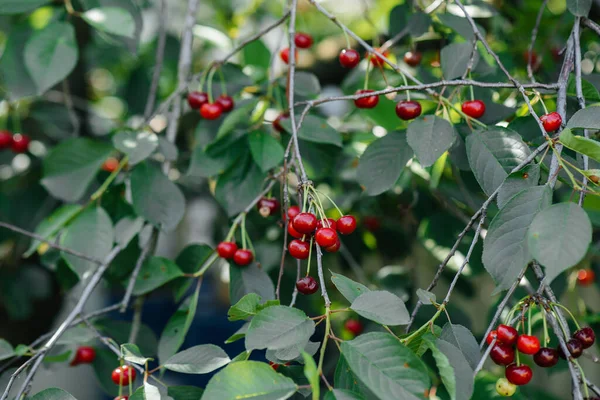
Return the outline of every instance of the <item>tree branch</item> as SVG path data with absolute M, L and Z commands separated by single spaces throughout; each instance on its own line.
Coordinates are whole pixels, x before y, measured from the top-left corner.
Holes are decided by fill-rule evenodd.
M 158 29 L 158 38 L 153 75 L 145 108 L 144 115 L 145 121 L 149 118 L 153 110 L 157 92 L 164 59 L 164 52 L 166 40 L 166 27 L 167 13 L 166 0 L 160 0 L 159 22 Z
M 328 294 L 326 286 L 326 282 L 324 276 L 322 262 L 322 251 L 320 246 L 315 242 L 316 249 L 317 267 L 318 276 L 320 281 L 322 297 L 323 297 L 325 304 L 325 308 L 328 309 L 331 304 Z
M 531 66 L 533 55 L 533 50 L 537 36 L 538 31 L 544 11 L 547 5 L 548 0 L 544 0 L 538 12 L 533 30 L 532 30 L 530 43 L 528 49 L 527 71 L 530 81 L 534 83 L 535 82 L 535 78 L 533 74 L 532 64 Z

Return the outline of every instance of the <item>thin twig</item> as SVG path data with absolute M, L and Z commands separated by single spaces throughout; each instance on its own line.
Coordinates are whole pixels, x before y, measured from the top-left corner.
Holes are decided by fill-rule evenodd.
M 136 262 L 136 264 L 129 279 L 126 291 L 121 303 L 120 313 L 125 312 L 129 304 L 140 270 L 149 254 L 154 252 L 155 247 L 159 232 L 158 228 L 153 228 L 151 235 L 139 256 Z
M 574 42 L 574 62 L 575 78 L 576 94 L 578 101 L 579 108 L 582 109 L 586 107 L 585 97 L 584 97 L 582 88 L 581 67 L 581 62 L 582 58 L 580 40 L 580 22 L 581 18 L 577 16 L 573 34 Z M 583 154 L 583 169 L 588 171 L 589 165 L 589 157 L 585 154 Z M 583 190 L 579 194 L 579 198 L 578 203 L 580 207 L 583 206 L 584 199 L 587 191 Z M 587 176 L 584 175 L 582 179 L 583 187 L 586 187 L 588 181 Z M 584 137 L 589 139 L 589 130 L 584 128 Z
M 547 5 L 548 0 L 544 0 L 538 12 L 533 30 L 532 30 L 530 43 L 528 49 L 527 71 L 529 79 L 533 83 L 535 83 L 535 78 L 533 75 L 532 62 L 533 54 L 533 50 L 537 36 L 543 13 Z
M 326 282 L 324 276 L 322 262 L 322 251 L 319 245 L 315 243 L 316 249 L 317 268 L 318 276 L 320 281 L 321 289 L 321 293 L 324 300 L 326 310 L 330 307 L 331 303 L 328 294 L 326 286 Z
M 597 34 L 600 36 L 600 25 L 597 23 L 593 21 L 588 18 L 584 18 L 583 21 L 584 25 L 591 29 Z
M 164 52 L 166 40 L 166 27 L 167 13 L 166 0 L 160 0 L 159 22 L 158 29 L 158 38 L 153 75 L 147 100 L 144 113 L 144 118 L 147 120 L 150 116 L 154 107 L 157 92 L 164 59 Z
M 137 339 L 139 331 L 141 327 L 143 306 L 144 300 L 144 296 L 141 296 L 136 299 L 134 306 L 134 313 L 132 321 L 131 328 L 128 340 L 128 343 L 135 343 Z
M 71 93 L 68 79 L 64 79 L 62 82 L 63 94 L 64 102 L 67 109 L 68 115 L 71 122 L 73 126 L 73 136 L 77 137 L 79 134 L 80 126 L 80 122 L 76 112 L 75 111 L 74 104 Z

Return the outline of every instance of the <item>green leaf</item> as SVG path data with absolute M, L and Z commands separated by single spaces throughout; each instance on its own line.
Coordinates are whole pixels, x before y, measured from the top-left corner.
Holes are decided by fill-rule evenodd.
M 208 399 L 231 400 L 246 399 L 275 400 L 284 400 L 290 397 L 298 389 L 293 380 L 282 375 L 276 372 L 267 364 L 254 361 L 241 361 L 232 363 L 212 377 L 205 389 L 203 398 Z
M 1 15 L 22 13 L 32 11 L 39 7 L 51 2 L 51 0 L 3 0 L 0 3 L 0 13 Z
M 396 35 L 402 31 L 407 25 L 411 12 L 409 5 L 405 3 L 403 4 L 397 5 L 390 11 L 389 18 L 389 28 L 388 34 L 391 38 Z
M 308 341 L 306 345 L 302 348 L 297 345 L 294 345 L 286 348 L 275 350 L 267 350 L 265 354 L 265 358 L 270 361 L 277 364 L 284 364 L 296 361 L 304 365 L 304 360 L 302 356 L 303 352 L 313 357 L 319 349 L 320 345 L 320 342 L 316 342 Z
M 341 344 L 341 350 L 353 373 L 381 400 L 392 400 L 401 399 L 405 400 L 424 399 L 424 395 L 430 387 L 430 382 L 427 368 L 419 358 L 409 349 L 388 333 L 366 333 L 350 341 L 346 341 Z
M 249 326 L 249 322 L 247 322 L 224 342 L 227 344 L 232 343 L 245 337 L 245 335 Z
M 190 244 L 183 249 L 176 258 L 175 262 L 183 272 L 192 274 L 198 272 L 204 264 L 215 251 L 209 246 L 205 244 Z
M 137 389 L 129 398 L 131 400 L 161 400 L 167 398 L 162 396 L 161 392 L 158 387 L 152 385 L 146 382 L 141 386 Z
M 124 8 L 118 7 L 99 7 L 84 12 L 81 16 L 85 21 L 93 27 L 104 32 L 130 38 L 134 38 L 135 28 L 135 22 L 132 15 Z
M 183 274 L 177 265 L 173 261 L 166 258 L 153 256 L 146 259 L 141 268 L 132 293 L 136 296 L 148 293 L 174 279 L 182 276 Z
M 228 317 L 229 321 L 245 320 L 256 315 L 260 311 L 265 308 L 276 305 L 279 305 L 279 300 L 268 300 L 265 304 L 261 304 L 261 297 L 255 293 L 249 293 L 240 299 L 235 305 L 231 306 L 228 312 Z
M 414 151 L 421 165 L 425 167 L 433 165 L 438 158 L 452 146 L 456 139 L 456 134 L 452 125 L 446 120 L 440 117 L 427 115 L 428 116 L 422 116 L 416 119 L 408 125 L 407 134 L 407 139 L 408 143 Z
M 188 298 L 171 317 L 167 323 L 161 335 L 158 347 L 158 356 L 161 363 L 177 353 L 184 341 L 195 316 L 197 307 L 200 286 L 198 284 L 193 295 Z
M 40 223 L 35 230 L 35 233 L 47 239 L 56 234 L 62 228 L 63 228 L 68 221 L 81 210 L 81 205 L 70 205 L 66 204 L 56 209 L 51 215 L 50 215 L 40 222 Z M 34 239 L 25 253 L 23 257 L 28 257 L 36 251 L 41 242 Z
M 121 218 L 115 226 L 115 241 L 123 247 L 125 248 L 129 243 L 142 229 L 144 225 L 144 220 L 140 217 L 135 218 L 127 216 L 122 218 Z
M 144 160 L 154 152 L 158 146 L 158 138 L 155 133 L 146 131 L 137 132 L 127 131 L 121 131 L 112 137 L 112 141 L 115 148 L 127 155 L 129 164 L 134 165 Z
M 303 123 L 298 132 L 298 138 L 315 143 L 330 144 L 340 147 L 342 146 L 342 139 L 341 134 L 327 123 L 325 119 L 312 115 L 307 115 L 304 120 Z M 288 133 L 292 133 L 291 126 L 291 120 L 287 118 L 281 123 Z
M 519 274 L 532 258 L 528 249 L 526 240 L 529 227 L 537 213 L 551 204 L 552 198 L 552 189 L 546 185 L 537 186 L 523 190 L 509 200 L 491 222 L 483 244 L 483 251 L 482 260 L 486 269 L 494 279 L 498 286 L 497 290 L 502 290 L 510 287 Z
M 177 185 L 170 180 L 156 167 L 146 162 L 136 166 L 131 175 L 131 182 L 132 202 L 136 213 L 152 223 L 167 231 L 173 230 L 179 223 L 183 217 L 185 210 L 185 199 L 183 194 Z
M 32 34 L 31 27 L 27 19 L 19 24 L 11 24 L 11 29 L 10 33 L 6 39 L 0 60 L 0 83 L 3 89 L 6 93 L 6 97 L 11 100 L 18 100 L 25 97 L 30 97 L 37 94 L 37 88 L 35 82 L 28 72 L 27 68 L 23 68 L 25 55 L 23 49 Z M 0 3 L 0 10 L 6 1 Z M 34 117 L 35 106 L 33 107 L 32 117 Z M 22 0 L 12 0 L 23 4 Z
M 585 79 L 581 79 L 582 89 L 582 93 L 584 97 L 587 102 L 595 102 L 600 101 L 600 94 L 597 88 L 591 83 Z M 575 77 L 572 73 L 569 77 L 567 88 L 567 95 L 571 97 L 577 97 L 576 86 L 576 81 Z
M 331 272 L 332 276 L 331 279 L 334 284 L 340 293 L 351 303 L 357 298 L 363 294 L 371 291 L 367 287 L 360 283 L 354 281 L 340 274 L 334 273 L 336 272 Z
M 264 70 L 268 69 L 270 65 L 271 53 L 263 41 L 259 39 L 249 43 L 243 48 L 242 52 L 245 64 L 246 65 L 250 65 L 258 67 Z
M 140 351 L 139 347 L 136 345 L 131 343 L 121 344 L 121 357 L 125 360 L 129 362 L 141 365 L 145 365 L 148 361 L 153 360 L 152 358 L 144 357 Z
M 97 328 L 113 339 L 118 343 L 127 343 L 132 327 L 132 323 L 127 321 L 123 321 L 106 318 L 93 323 Z M 140 324 L 139 333 L 136 340 L 136 345 L 139 347 L 142 354 L 152 355 L 156 355 L 157 347 L 157 339 L 155 333 L 146 324 Z M 112 353 L 115 359 L 118 357 Z M 114 386 L 112 382 L 110 386 Z
M 393 326 L 406 324 L 410 321 L 410 316 L 403 301 L 398 297 L 390 292 L 384 291 L 370 291 L 359 296 L 353 301 L 350 308 L 363 317 L 381 324 Z
M 532 222 L 527 235 L 527 243 L 532 256 L 544 266 L 546 271 L 545 282 L 550 285 L 551 281 L 565 270 L 579 263 L 586 254 L 592 239 L 592 226 L 589 218 L 585 211 L 576 204 L 571 202 L 556 204 L 544 209 L 536 215 Z
M 0 339 L 0 361 L 8 359 L 16 355 L 13 348 L 12 345 L 5 340 L 4 339 Z
M 255 293 L 265 300 L 271 300 L 275 299 L 275 289 L 272 281 L 268 274 L 255 263 L 254 263 L 246 267 L 239 267 L 231 264 L 229 268 L 230 276 L 230 283 L 229 287 L 230 301 L 234 303 L 238 302 L 244 295 L 251 293 Z
M 574 15 L 580 17 L 587 17 L 591 8 L 592 4 L 592 0 L 567 0 L 567 6 L 570 12 Z
M 314 322 L 306 316 L 304 312 L 298 309 L 285 306 L 272 306 L 261 311 L 251 320 L 245 339 L 246 350 L 264 349 L 277 350 L 296 345 L 302 348 L 304 347 L 314 332 L 315 328 Z
M 444 26 L 448 27 L 453 30 L 468 41 L 472 41 L 474 37 L 473 29 L 472 29 L 470 24 L 466 18 L 458 16 L 448 13 L 438 14 L 436 15 Z M 480 25 L 476 25 L 485 38 L 486 35 L 485 32 Z
M 446 323 L 443 328 L 439 338 L 451 344 L 460 350 L 473 370 L 475 369 L 481 357 L 481 354 L 478 343 L 472 333 L 464 326 L 456 324 Z
M 421 36 L 427 33 L 431 24 L 431 17 L 427 14 L 423 12 L 416 12 L 411 15 L 408 21 L 408 27 L 410 35 L 414 38 Z
M 203 389 L 193 386 L 168 386 L 168 395 L 174 399 L 172 400 L 197 400 L 201 398 L 203 393 Z
M 578 110 L 567 122 L 566 128 L 574 129 L 575 128 L 600 129 L 600 106 L 593 106 Z M 561 142 L 562 140 L 562 134 L 564 131 L 561 134 Z
M 245 133 L 253 122 L 250 117 L 253 111 L 257 105 L 259 100 L 254 98 L 253 100 L 244 102 L 236 105 L 236 108 L 225 117 L 218 130 L 215 140 L 220 139 L 235 131 L 242 131 Z
M 112 146 L 105 143 L 86 138 L 76 138 L 64 141 L 52 149 L 43 162 L 43 174 L 42 185 L 56 198 L 69 202 L 76 202 L 85 194 L 103 163 L 113 150 Z
M 33 396 L 30 400 L 77 400 L 72 395 L 65 391 L 61 389 L 57 388 L 50 388 L 42 391 Z
M 473 378 L 473 370 L 459 349 L 450 343 L 443 340 L 431 341 L 427 340 L 427 344 L 432 353 L 439 371 L 443 383 L 450 396 L 450 400 L 457 400 L 470 399 L 473 392 L 474 383 Z
M 70 328 L 57 340 L 56 345 L 65 345 L 82 344 L 92 340 L 97 337 L 94 332 L 86 326 L 76 326 Z
M 232 216 L 236 215 L 240 212 L 261 192 L 263 182 L 265 175 L 256 164 L 252 160 L 248 154 L 244 159 L 235 164 L 227 171 L 219 177 L 215 191 L 215 197 L 227 212 L 228 216 Z
M 512 169 L 521 163 L 530 155 L 530 151 L 528 147 L 517 133 L 508 129 L 497 127 L 487 130 L 475 131 L 466 138 L 466 147 L 470 166 L 480 186 L 489 197 L 504 181 Z
M 209 373 L 226 365 L 231 361 L 227 354 L 218 346 L 210 344 L 205 344 L 192 347 L 178 353 L 170 357 L 163 365 L 166 369 L 182 373 L 191 374 L 204 374 Z
M 305 364 L 304 369 L 304 374 L 308 380 L 310 384 L 312 391 L 312 396 L 313 400 L 320 400 L 320 378 L 313 356 L 305 352 L 302 352 L 302 356 Z
M 310 98 L 316 98 L 321 91 L 321 87 L 317 76 L 311 73 L 303 71 L 300 71 L 295 74 L 295 83 L 294 92 L 298 99 L 302 100 Z
M 385 136 L 372 142 L 367 148 L 360 158 L 357 173 L 357 179 L 360 184 L 365 187 L 366 192 L 372 196 L 380 194 L 391 188 L 396 182 L 400 176 L 401 172 L 413 155 L 411 148 L 407 145 L 406 138 L 401 132 L 390 132 Z
M 55 21 L 51 23 L 44 29 L 33 34 L 26 44 L 24 56 L 25 60 L 25 65 L 30 75 L 36 84 L 38 90 L 38 94 L 42 94 L 69 75 L 76 65 L 78 57 L 78 50 L 73 27 L 68 23 Z
M 343 389 L 334 389 L 326 393 L 324 400 L 364 400 L 365 398 L 361 395 L 351 391 Z
M 74 250 L 99 260 L 103 260 L 108 254 L 112 248 L 114 240 L 114 232 L 112 222 L 107 212 L 102 207 L 94 207 L 88 209 L 82 213 L 69 225 L 61 239 L 61 245 L 69 249 Z M 81 277 L 87 272 L 97 267 L 97 264 L 83 259 L 74 255 L 62 252 L 62 256 L 65 260 L 71 269 Z
M 444 47 L 441 51 L 441 65 L 444 79 L 448 80 L 461 77 L 467 70 L 473 50 L 473 46 L 471 42 L 465 42 L 461 43 L 452 43 Z M 479 60 L 479 55 L 477 49 L 475 49 L 475 54 L 472 67 L 475 68 Z
M 271 169 L 279 165 L 283 159 L 284 154 L 284 150 L 281 144 L 274 138 L 270 135 L 260 130 L 252 131 L 248 136 L 248 142 L 253 159 L 263 172 L 267 172 Z
M 593 159 L 600 162 L 600 142 L 592 139 L 586 138 L 582 136 L 577 135 L 573 135 L 571 130 L 569 128 L 565 128 L 560 134 L 560 140 L 562 144 L 572 150 L 576 151 Z
M 419 299 L 423 304 L 424 305 L 434 305 L 432 304 L 436 302 L 436 296 L 435 294 L 425 290 L 418 288 L 420 289 L 417 289 L 416 293 Z
M 522 169 L 507 176 L 507 177 L 502 185 L 497 197 L 497 203 L 499 208 L 502 208 L 510 199 L 512 197 L 522 190 L 534 186 L 538 186 L 540 175 L 540 168 L 539 164 L 531 164 L 526 166 Z

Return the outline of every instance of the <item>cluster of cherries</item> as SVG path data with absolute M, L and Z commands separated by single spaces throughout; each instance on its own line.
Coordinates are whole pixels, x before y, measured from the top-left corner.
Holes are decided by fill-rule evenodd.
M 533 375 L 531 368 L 518 362 L 514 364 L 516 352 L 533 356 L 534 361 L 539 367 L 547 368 L 555 366 L 561 358 L 566 359 L 561 347 L 556 348 L 542 347 L 539 340 L 536 336 L 524 334 L 519 335 L 515 328 L 501 323 L 496 330 L 491 331 L 486 340 L 489 345 L 496 339 L 495 343 L 490 352 L 490 357 L 496 364 L 506 366 L 505 376 L 508 383 L 519 386 L 529 383 Z M 572 358 L 580 357 L 584 349 L 591 347 L 595 341 L 595 334 L 591 328 L 586 327 L 576 331 L 566 344 Z M 511 390 L 501 392 L 500 389 L 512 389 L 502 381 L 497 385 L 498 393 L 505 395 Z M 511 394 L 514 393 L 514 387 Z
M 222 113 L 230 112 L 234 107 L 234 102 L 233 98 L 225 94 L 221 94 L 214 102 L 210 102 L 210 97 L 207 93 L 199 91 L 193 91 L 188 93 L 187 100 L 190 107 L 195 110 L 199 110 L 200 115 L 205 119 L 212 120 L 218 119 Z
M 31 139 L 27 135 L 21 134 L 14 134 L 9 131 L 5 130 L 0 130 L 0 150 L 9 149 L 15 153 L 24 153 L 28 150 Z

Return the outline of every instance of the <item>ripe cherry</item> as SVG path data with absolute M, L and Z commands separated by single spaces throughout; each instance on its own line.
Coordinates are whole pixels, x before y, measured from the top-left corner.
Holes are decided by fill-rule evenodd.
M 350 319 L 346 321 L 344 325 L 345 329 L 351 333 L 355 336 L 359 335 L 363 332 L 364 328 L 363 324 L 358 320 L 354 319 Z
M 379 97 L 375 95 L 372 96 L 362 97 L 354 100 L 354 103 L 357 108 L 366 109 L 374 108 L 378 103 L 379 99 Z M 355 93 L 356 95 L 366 93 L 371 93 L 375 91 L 369 89 L 365 89 L 363 90 L 359 90 Z
M 268 198 L 264 197 L 259 200 L 257 204 L 257 208 L 263 217 L 274 215 L 277 214 L 280 208 L 280 202 L 275 198 Z
M 472 118 L 479 118 L 484 115 L 486 107 L 484 102 L 480 100 L 473 100 L 471 101 L 467 101 L 463 102 L 462 107 L 462 112 Z
M 220 105 L 222 109 L 223 112 L 228 112 L 234 109 L 234 101 L 232 97 L 223 94 L 216 99 L 216 103 Z
M 312 233 L 315 229 L 317 225 L 317 217 L 313 214 L 304 212 L 299 214 L 293 219 L 292 223 L 295 230 L 299 232 L 304 234 L 308 234 Z
M 496 343 L 492 348 L 490 352 L 490 357 L 496 364 L 501 365 L 507 365 L 511 364 L 514 360 L 515 356 L 515 351 L 511 345 L 507 345 L 502 343 Z
M 512 346 L 517 343 L 518 334 L 516 329 L 512 327 L 507 325 L 502 324 L 497 327 L 497 339 L 504 344 Z
M 188 93 L 187 99 L 188 103 L 192 109 L 200 109 L 202 105 L 203 105 L 209 102 L 208 94 L 204 92 L 195 91 Z
M 13 136 L 9 131 L 4 130 L 0 130 L 0 150 L 9 148 L 12 144 Z
M 315 239 L 318 245 L 322 247 L 327 247 L 335 245 L 336 241 L 338 240 L 338 236 L 335 230 L 331 228 L 324 227 L 316 230 Z
M 336 227 L 338 232 L 344 235 L 347 235 L 353 233 L 356 228 L 356 220 L 354 216 L 350 215 L 346 215 L 339 218 L 336 223 Z
M 220 242 L 217 247 L 217 252 L 221 258 L 228 259 L 230 259 L 234 257 L 234 255 L 238 249 L 236 243 L 232 242 Z
M 287 215 L 290 220 L 292 220 L 300 213 L 300 209 L 299 206 L 295 205 L 291 206 L 290 206 L 287 211 Z
M 415 118 L 421 115 L 422 109 L 420 103 L 413 101 L 402 101 L 397 104 L 395 109 L 398 117 L 403 120 L 410 120 Z
M 497 330 L 492 330 L 488 335 L 486 338 L 486 342 L 489 346 L 491 344 L 494 339 L 496 339 L 497 335 Z
M 535 363 L 539 366 L 544 368 L 548 368 L 553 366 L 557 364 L 559 359 L 559 354 L 556 349 L 544 347 L 539 350 L 533 357 Z
M 560 128 L 562 121 L 561 115 L 557 112 L 552 112 L 541 116 L 540 119 L 546 132 L 552 132 L 557 130 Z
M 587 286 L 592 285 L 595 281 L 595 272 L 591 269 L 580 269 L 578 272 L 577 277 L 577 281 L 580 286 Z
M 219 118 L 223 111 L 222 107 L 217 103 L 206 103 L 201 106 L 200 111 L 200 115 L 204 118 L 210 120 L 214 120 Z
M 582 342 L 578 339 L 574 338 L 571 338 L 566 344 L 566 346 L 570 354 L 573 358 L 578 358 L 582 355 L 583 351 L 583 346 Z M 566 359 L 565 355 L 562 349 L 562 346 L 559 345 L 557 349 L 558 353 L 561 358 Z
M 131 367 L 127 365 L 123 365 L 113 370 L 111 377 L 113 382 L 118 385 L 124 386 L 129 385 L 129 383 L 134 381 L 136 376 L 136 370 Z
M 517 348 L 521 353 L 531 355 L 535 354 L 539 351 L 540 347 L 540 343 L 538 338 L 534 336 L 530 335 L 519 335 L 517 342 Z
M 288 63 L 289 63 L 290 50 L 289 48 L 285 48 L 280 51 L 280 56 L 281 60 L 287 64 Z M 298 60 L 298 53 L 299 52 L 295 51 L 295 60 Z
M 118 169 L 119 164 L 119 160 L 117 158 L 113 157 L 108 157 L 104 162 L 101 167 L 101 169 L 105 171 L 111 173 Z
M 511 364 L 506 368 L 505 375 L 508 381 L 513 384 L 520 386 L 529 383 L 533 376 L 532 371 L 530 367 L 526 365 L 521 365 L 517 366 L 516 364 Z
M 413 67 L 415 67 L 419 65 L 422 59 L 422 53 L 415 51 L 414 52 L 410 51 L 405 53 L 404 58 L 404 62 L 409 65 Z
M 308 295 L 315 293 L 318 290 L 319 286 L 315 279 L 310 276 L 305 276 L 296 282 L 296 287 L 301 294 Z
M 88 346 L 82 346 L 77 349 L 75 356 L 69 365 L 74 366 L 81 364 L 88 364 L 93 362 L 96 356 L 95 348 Z
M 15 134 L 12 138 L 11 150 L 15 153 L 23 153 L 27 151 L 31 140 L 28 135 L 19 134 Z
M 299 48 L 303 49 L 307 49 L 311 47 L 313 43 L 313 41 L 312 36 L 306 33 L 304 33 L 298 32 L 297 34 L 296 32 L 294 39 L 295 45 Z
M 287 226 L 288 234 L 295 238 L 299 239 L 303 238 L 304 234 L 301 233 L 294 229 L 293 224 L 291 221 Z
M 595 334 L 593 330 L 589 327 L 585 327 L 580 329 L 573 334 L 573 337 L 577 339 L 581 342 L 584 349 L 590 348 L 594 343 L 595 341 Z
M 324 227 L 331 228 L 335 230 L 337 225 L 335 220 L 332 218 L 328 218 L 325 220 L 319 219 L 317 223 L 317 229 L 323 228 Z
M 328 247 L 325 247 L 325 251 L 328 252 L 332 253 L 333 252 L 337 252 L 341 246 L 341 242 L 338 237 L 335 243 L 335 244 L 332 245 Z
M 308 258 L 310 253 L 310 243 L 306 242 L 296 239 L 291 240 L 288 246 L 288 249 L 291 256 L 297 259 L 304 260 Z
M 233 258 L 234 263 L 240 266 L 246 266 L 250 264 L 253 260 L 254 258 L 253 254 L 250 250 L 244 249 L 239 249 L 235 251 Z
M 369 53 L 368 56 L 373 66 L 377 67 L 379 66 L 383 66 L 385 63 L 384 59 L 380 56 L 374 53 Z M 378 52 L 380 54 L 387 58 L 389 56 L 389 52 L 387 50 L 383 52 L 378 48 L 373 49 Z
M 511 383 L 505 378 L 499 378 L 496 383 L 496 389 L 497 393 L 501 396 L 506 397 L 512 396 L 516 392 L 517 386 Z
M 289 114 L 287 113 L 281 113 L 272 123 L 273 127 L 276 131 L 281 133 L 285 131 L 285 130 L 281 123 L 284 119 L 288 119 L 289 118 Z
M 359 52 L 353 49 L 343 49 L 340 53 L 339 58 L 340 64 L 345 68 L 350 68 L 350 69 L 355 67 L 359 64 L 360 60 L 360 56 Z

